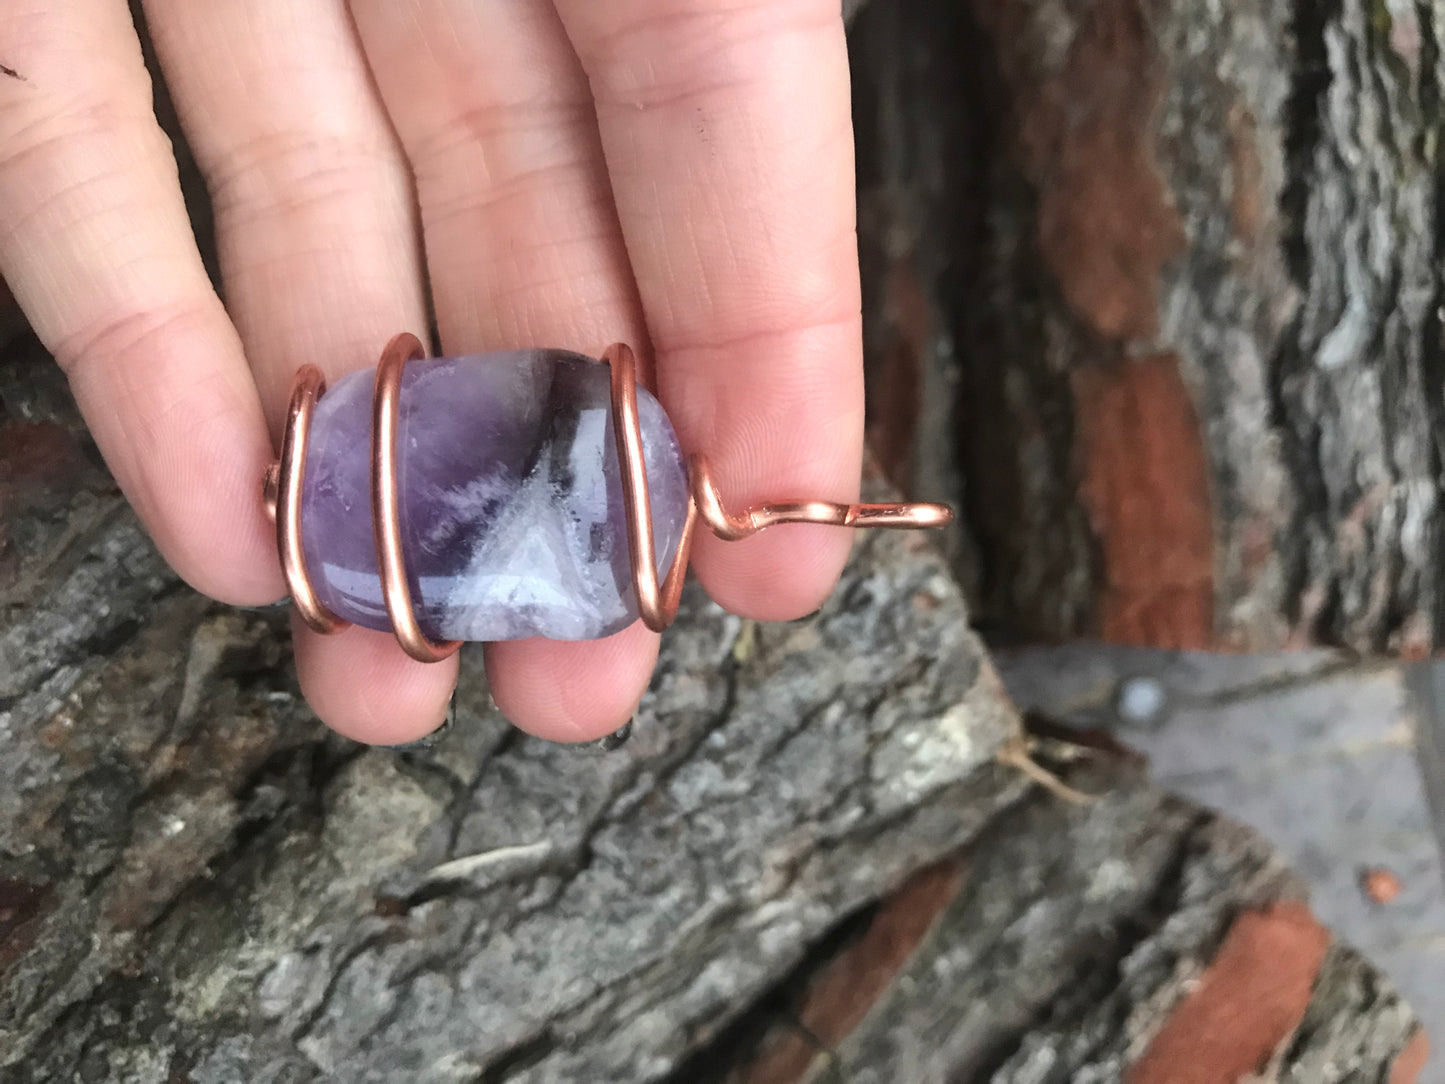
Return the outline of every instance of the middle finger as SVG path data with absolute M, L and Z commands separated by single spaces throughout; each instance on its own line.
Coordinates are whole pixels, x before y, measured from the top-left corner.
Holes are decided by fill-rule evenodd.
M 618 339 L 645 348 L 645 328 L 608 185 L 589 87 L 550 1 L 541 0 L 477 3 L 473 0 L 353 0 L 352 11 L 386 105 L 415 172 L 438 326 L 444 350 L 451 355 L 520 347 L 564 347 L 594 354 Z M 618 635 L 594 642 L 520 641 L 487 645 L 487 662 L 494 698 L 512 721 L 535 734 L 559 740 L 589 740 L 614 731 L 632 715 L 655 663 L 658 638 L 638 623 Z

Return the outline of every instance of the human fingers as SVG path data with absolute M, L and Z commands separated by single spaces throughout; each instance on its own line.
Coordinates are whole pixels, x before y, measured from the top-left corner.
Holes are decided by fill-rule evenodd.
M 151 86 L 127 7 L 118 0 L 10 0 L 0 21 L 0 61 L 15 74 L 0 75 L 0 275 L 9 283 L 40 339 L 61 364 L 105 460 L 172 566 L 197 589 L 232 604 L 260 604 L 284 595 L 274 543 L 258 494 L 257 479 L 271 455 L 259 401 L 236 333 L 207 278 L 185 212 L 172 152 L 153 114 Z
M 654 347 L 660 391 L 687 451 L 707 454 L 725 499 L 732 506 L 789 498 L 853 499 L 861 470 L 863 394 L 852 140 L 844 27 L 838 0 L 557 0 L 557 6 L 590 80 L 619 216 Z M 831 589 L 848 551 L 848 533 L 834 528 L 792 526 L 729 544 L 703 534 L 696 548 L 696 568 L 711 596 L 734 612 L 765 619 L 794 618 L 816 607 Z
M 352 9 L 386 105 L 416 176 L 438 327 L 445 353 L 460 354 L 526 346 L 567 347 L 595 353 L 614 339 L 644 345 L 646 335 L 605 172 L 588 85 L 555 12 L 547 0 L 516 0 L 503 4 L 456 0 L 353 0 Z M 487 645 L 487 665 L 493 696 L 509 720 L 535 734 L 555 740 L 586 741 L 614 731 L 633 715 L 655 664 L 659 639 L 640 625 L 603 640 L 565 643 L 535 639 Z
M 397 330 L 426 328 L 426 309 L 410 177 L 373 84 L 343 0 L 229 0 L 201 5 L 188 0 L 147 0 L 146 11 L 158 54 L 214 204 L 219 254 L 229 307 L 245 344 L 274 433 L 281 427 L 292 374 L 303 363 L 315 363 L 331 378 L 375 363 L 381 347 Z M 368 742 L 399 743 L 424 735 L 442 722 L 456 678 L 456 659 L 430 665 L 410 660 L 390 636 L 355 628 L 323 641 L 316 632 L 297 625 L 297 665 L 304 692 L 323 720 L 342 733 Z

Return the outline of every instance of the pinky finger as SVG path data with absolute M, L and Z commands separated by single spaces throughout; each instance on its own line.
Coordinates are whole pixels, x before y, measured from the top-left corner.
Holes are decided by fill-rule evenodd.
M 150 82 L 124 0 L 8 0 L 0 29 L 0 63 L 17 74 L 0 74 L 0 270 L 40 338 L 65 370 L 84 416 L 113 473 L 173 567 L 196 588 L 223 601 L 253 605 L 285 594 L 257 481 L 272 455 L 257 394 L 235 332 L 203 269 L 185 211 L 173 156 L 153 114 Z

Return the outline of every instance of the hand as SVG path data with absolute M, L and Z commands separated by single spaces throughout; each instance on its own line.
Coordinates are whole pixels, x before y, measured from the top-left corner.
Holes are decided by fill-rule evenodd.
M 226 307 L 204 274 L 125 0 L 6 0 L 0 22 L 0 72 L 0 271 L 64 371 L 109 466 L 172 566 L 196 588 L 232 605 L 270 602 L 286 593 L 259 490 L 297 366 L 314 361 L 332 378 L 371 364 L 396 331 L 425 332 L 429 288 L 445 354 L 548 345 L 592 352 L 620 339 L 654 360 L 656 383 L 686 450 L 706 450 L 730 504 L 803 495 L 847 499 L 856 491 L 862 440 L 861 350 L 847 61 L 839 0 L 351 0 L 147 0 L 143 7 L 165 77 L 213 198 Z M 525 730 L 555 740 L 592 740 L 630 719 L 654 667 L 659 639 L 639 624 L 604 641 L 492 643 L 485 652 L 493 694 L 504 713 Z M 390 636 L 357 629 L 323 638 L 296 624 L 295 645 L 302 690 L 325 723 L 362 742 L 406 742 L 440 725 L 456 679 L 455 661 L 429 666 L 407 659 Z M 816 608 L 832 587 L 848 550 L 847 531 L 793 526 L 733 544 L 702 536 L 693 566 L 712 597 L 732 611 L 762 619 L 791 619 Z

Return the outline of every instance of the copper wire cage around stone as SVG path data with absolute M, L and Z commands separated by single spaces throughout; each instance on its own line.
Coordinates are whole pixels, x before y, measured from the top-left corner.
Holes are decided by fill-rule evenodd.
M 953 517 L 948 506 L 930 503 L 846 503 L 812 500 L 767 503 L 734 515 L 725 509 L 704 454 L 688 456 L 689 505 L 675 556 L 666 576 L 659 577 L 637 395 L 637 366 L 632 348 L 620 342 L 608 347 L 600 360 L 610 368 L 611 401 L 626 517 L 632 579 L 640 617 L 649 628 L 660 633 L 675 620 L 698 520 L 724 541 L 740 539 L 779 523 L 807 523 L 862 528 L 917 529 L 946 526 Z M 422 662 L 439 662 L 459 649 L 460 641 L 435 642 L 421 629 L 413 603 L 403 549 L 397 450 L 402 375 L 408 362 L 427 356 L 418 337 L 404 332 L 388 342 L 377 367 L 372 405 L 371 510 L 383 599 L 395 636 L 408 655 Z M 311 426 L 316 406 L 327 385 L 318 368 L 307 364 L 296 373 L 278 460 L 266 472 L 265 499 L 276 524 L 278 549 L 287 585 L 298 613 L 308 626 L 323 634 L 337 633 L 349 625 L 323 604 L 309 576 L 302 538 L 302 501 Z

